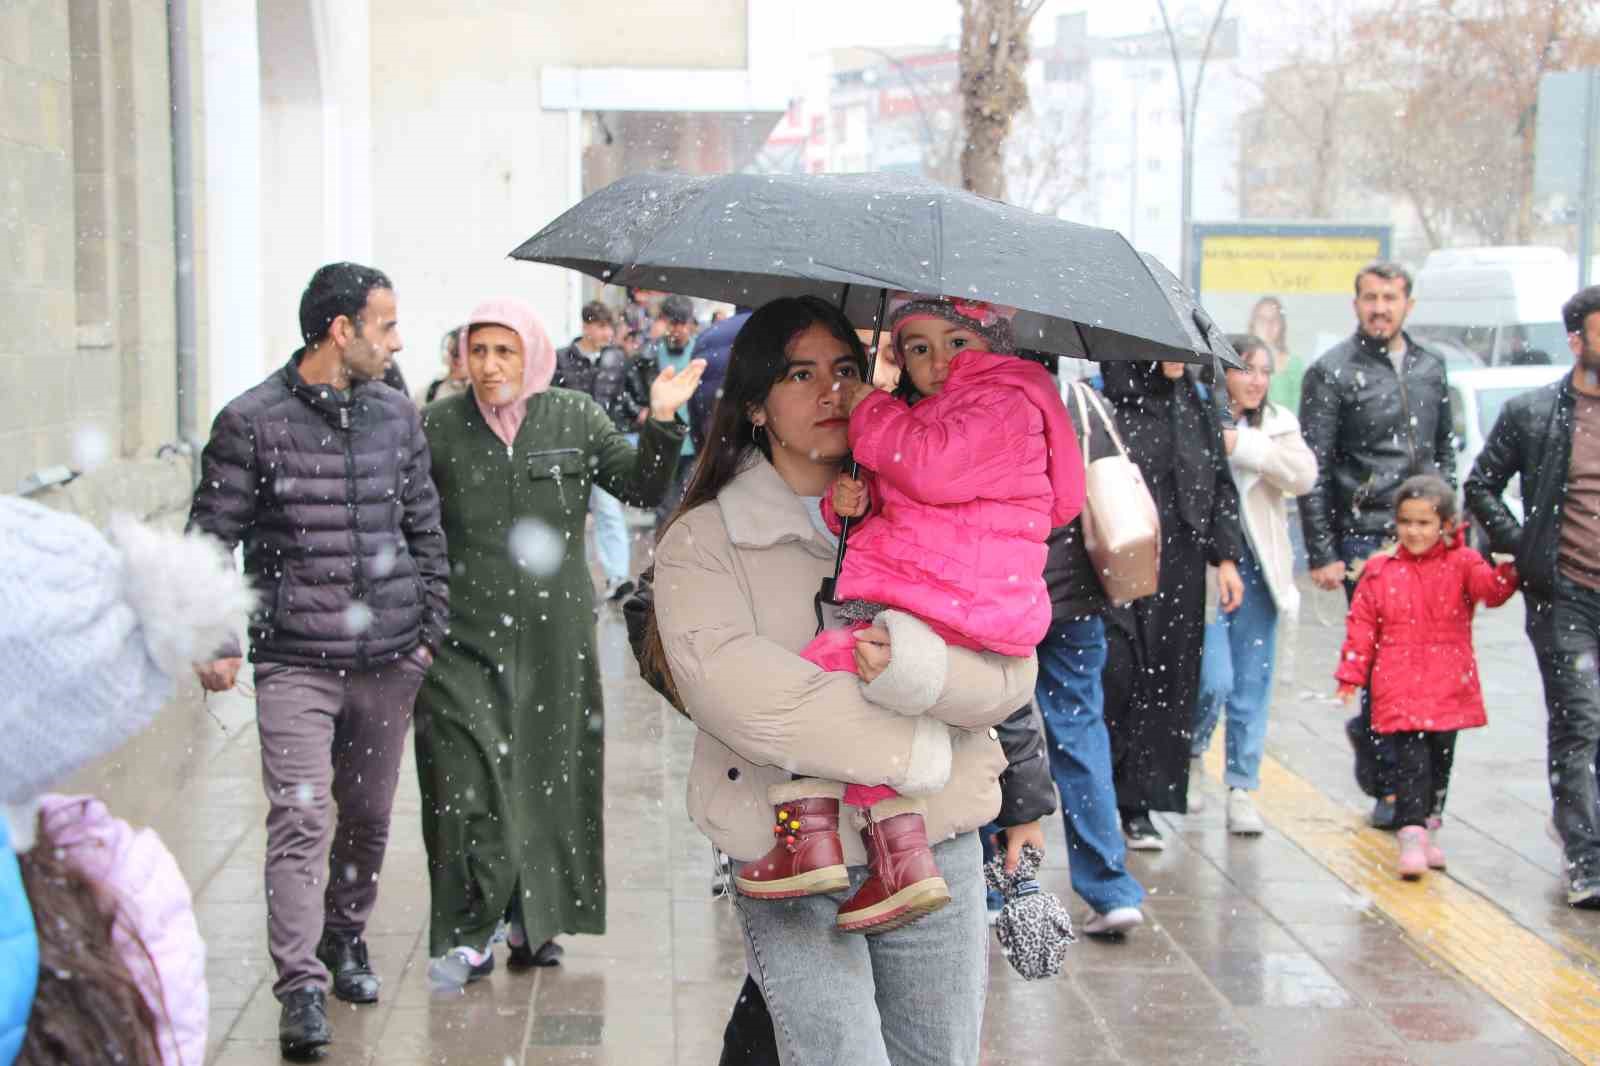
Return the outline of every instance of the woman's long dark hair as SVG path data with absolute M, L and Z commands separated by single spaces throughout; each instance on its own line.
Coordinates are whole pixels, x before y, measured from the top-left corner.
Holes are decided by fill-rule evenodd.
M 867 373 L 867 355 L 858 335 L 840 310 L 816 296 L 774 299 L 754 312 L 733 341 L 726 377 L 696 467 L 679 506 L 657 534 L 660 539 L 682 515 L 717 498 L 723 489 L 740 471 L 753 449 L 771 461 L 770 433 L 757 434 L 748 412 L 765 400 L 772 387 L 784 378 L 789 364 L 789 350 L 794 341 L 809 328 L 819 325 L 846 345 L 864 381 Z M 652 609 L 642 652 L 642 667 L 656 670 L 670 685 L 670 674 Z
M 41 818 L 35 847 L 18 857 L 25 890 L 34 915 L 39 945 L 39 979 L 17 1066 L 114 1063 L 124 1066 L 161 1066 L 156 1017 L 112 937 L 120 906 L 99 887 L 72 868 L 50 837 Z

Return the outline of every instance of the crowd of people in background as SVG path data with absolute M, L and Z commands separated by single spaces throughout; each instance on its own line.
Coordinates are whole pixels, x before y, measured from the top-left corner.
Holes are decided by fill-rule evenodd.
M 205 975 L 187 888 L 167 852 L 88 798 L 47 795 L 48 787 L 138 730 L 194 667 L 205 690 L 238 683 L 247 648 L 225 632 L 247 612 L 264 786 L 270 804 L 264 862 L 281 1049 L 292 1060 L 318 1055 L 333 1039 L 326 999 L 377 1002 L 364 931 L 377 895 L 406 734 L 414 732 L 430 876 L 429 978 L 460 990 L 494 969 L 496 945 L 514 970 L 560 964 L 558 936 L 605 931 L 604 714 L 594 627 L 600 605 L 651 595 L 642 668 L 698 729 L 686 801 L 696 822 L 733 863 L 746 863 L 734 894 L 754 971 L 730 1020 L 723 1062 L 877 1061 L 885 1043 L 916 1046 L 928 1061 L 977 1062 L 987 951 L 981 853 L 1014 870 L 1024 850 L 1044 848 L 1043 820 L 1060 810 L 1072 889 L 1089 907 L 1080 929 L 1111 942 L 1143 922 L 1143 893 L 1126 850 L 1165 846 L 1153 813 L 1198 810 L 1201 760 L 1220 724 L 1228 830 L 1241 838 L 1265 832 L 1259 790 L 1280 631 L 1299 611 L 1290 505 L 1297 510 L 1313 585 L 1350 602 L 1346 640 L 1328 688 L 1361 710 L 1345 724 L 1373 826 L 1397 830 L 1396 874 L 1409 880 L 1446 865 L 1440 838 L 1458 731 L 1487 722 L 1471 641 L 1476 605 L 1498 606 L 1521 589 L 1548 702 L 1554 831 L 1566 854 L 1566 900 L 1600 908 L 1600 286 L 1573 295 L 1562 312 L 1576 362 L 1572 374 L 1508 403 L 1467 481 L 1464 495 L 1498 562 L 1464 545 L 1444 359 L 1405 332 L 1412 277 L 1395 263 L 1373 262 L 1354 278 L 1357 327 L 1349 339 L 1305 365 L 1286 351 L 1283 307 L 1270 297 L 1232 337 L 1239 365 L 1106 362 L 1092 385 L 1040 391 L 1015 372 L 1003 311 L 937 294 L 905 294 L 870 377 L 864 340 L 836 309 L 818 300 L 778 300 L 702 327 L 686 296 L 629 289 L 620 308 L 591 300 L 579 334 L 558 349 L 537 312 L 518 300 L 492 299 L 465 314 L 440 343 L 441 373 L 411 398 L 400 383 L 397 286 L 382 271 L 336 262 L 317 271 L 304 291 L 299 320 L 305 345 L 215 419 L 184 538 L 123 526 L 109 541 L 85 524 L 0 499 L 0 643 L 32 701 L 85 709 L 46 731 L 11 721 L 0 758 L 0 1063 L 75 1060 L 86 1042 L 116 1048 L 119 1062 L 195 1062 L 204 1043 Z M 1013 537 L 1039 592 L 1030 603 L 1028 647 L 965 636 L 934 598 L 884 612 L 896 582 L 1005 581 L 949 541 L 940 509 L 980 501 L 986 536 Z M 1117 603 L 1106 592 L 1085 545 L 1080 466 L 1126 449 L 1160 515 L 1160 572 L 1155 594 Z M 839 543 L 880 546 L 890 578 L 855 599 L 866 610 L 820 672 L 808 647 Z M 952 419 L 979 366 L 1006 400 L 1014 446 L 916 434 Z M 1003 507 L 980 489 L 944 499 L 992 462 L 981 480 L 1007 486 Z M 827 859 L 800 863 L 796 848 L 832 833 Z M 851 450 L 877 464 L 875 479 L 845 477 Z M 652 588 L 653 537 L 640 547 L 629 509 L 661 537 Z M 1526 509 L 1520 519 L 1501 500 L 1519 475 Z M 840 800 L 859 808 L 860 841 L 842 820 Z M 242 547 L 245 585 L 225 553 Z

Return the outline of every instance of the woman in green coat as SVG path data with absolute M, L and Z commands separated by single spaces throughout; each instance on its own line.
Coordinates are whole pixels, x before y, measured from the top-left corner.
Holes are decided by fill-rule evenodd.
M 556 963 L 555 934 L 605 932 L 603 836 L 603 707 L 595 643 L 593 588 L 585 557 L 584 532 L 592 482 L 634 505 L 651 508 L 670 485 L 685 432 L 673 417 L 698 383 L 703 361 L 679 374 L 663 374 L 651 390 L 651 413 L 636 452 L 597 403 L 585 394 L 551 387 L 555 350 L 534 312 L 515 300 L 480 305 L 461 336 L 473 389 L 430 406 L 424 415 L 451 563 L 452 622 L 416 704 L 416 746 L 431 886 L 430 975 L 438 984 L 462 985 L 493 970 L 492 944 L 503 920 L 508 921 L 512 968 Z

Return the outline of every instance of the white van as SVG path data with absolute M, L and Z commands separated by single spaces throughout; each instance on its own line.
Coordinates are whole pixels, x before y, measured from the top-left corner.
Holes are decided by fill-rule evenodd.
M 1416 307 L 1406 321 L 1406 329 L 1421 341 L 1439 346 L 1458 363 L 1463 352 L 1483 366 L 1516 365 L 1570 366 L 1573 360 L 1560 314 L 1561 305 L 1576 291 L 1577 269 L 1573 258 L 1559 248 L 1531 246 L 1506 246 L 1438 250 L 1429 254 L 1415 280 Z

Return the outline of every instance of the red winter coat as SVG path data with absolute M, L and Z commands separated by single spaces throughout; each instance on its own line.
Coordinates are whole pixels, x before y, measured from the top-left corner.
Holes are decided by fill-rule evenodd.
M 1394 556 L 1377 555 L 1366 563 L 1347 618 L 1347 633 L 1335 677 L 1342 683 L 1370 687 L 1373 729 L 1379 733 L 1422 731 L 1439 732 L 1484 726 L 1486 717 L 1470 631 L 1476 602 L 1495 608 L 1508 600 L 1517 589 L 1517 576 L 1511 563 L 1492 566 L 1475 551 L 1462 545 L 1460 532 L 1450 541 L 1443 540 L 1419 557 L 1400 547 Z
M 871 512 L 851 534 L 836 592 L 839 599 L 859 599 L 902 609 L 923 619 L 946 641 L 1014 656 L 1030 656 L 1049 628 L 1052 606 L 1043 577 L 1048 533 L 1076 518 L 1084 501 L 1083 460 L 1055 380 L 1042 366 L 1016 357 L 971 350 L 958 354 L 942 392 L 911 406 L 881 390 L 864 399 L 851 414 L 849 433 L 852 455 L 870 475 Z M 824 495 L 824 515 L 837 531 L 829 494 Z

